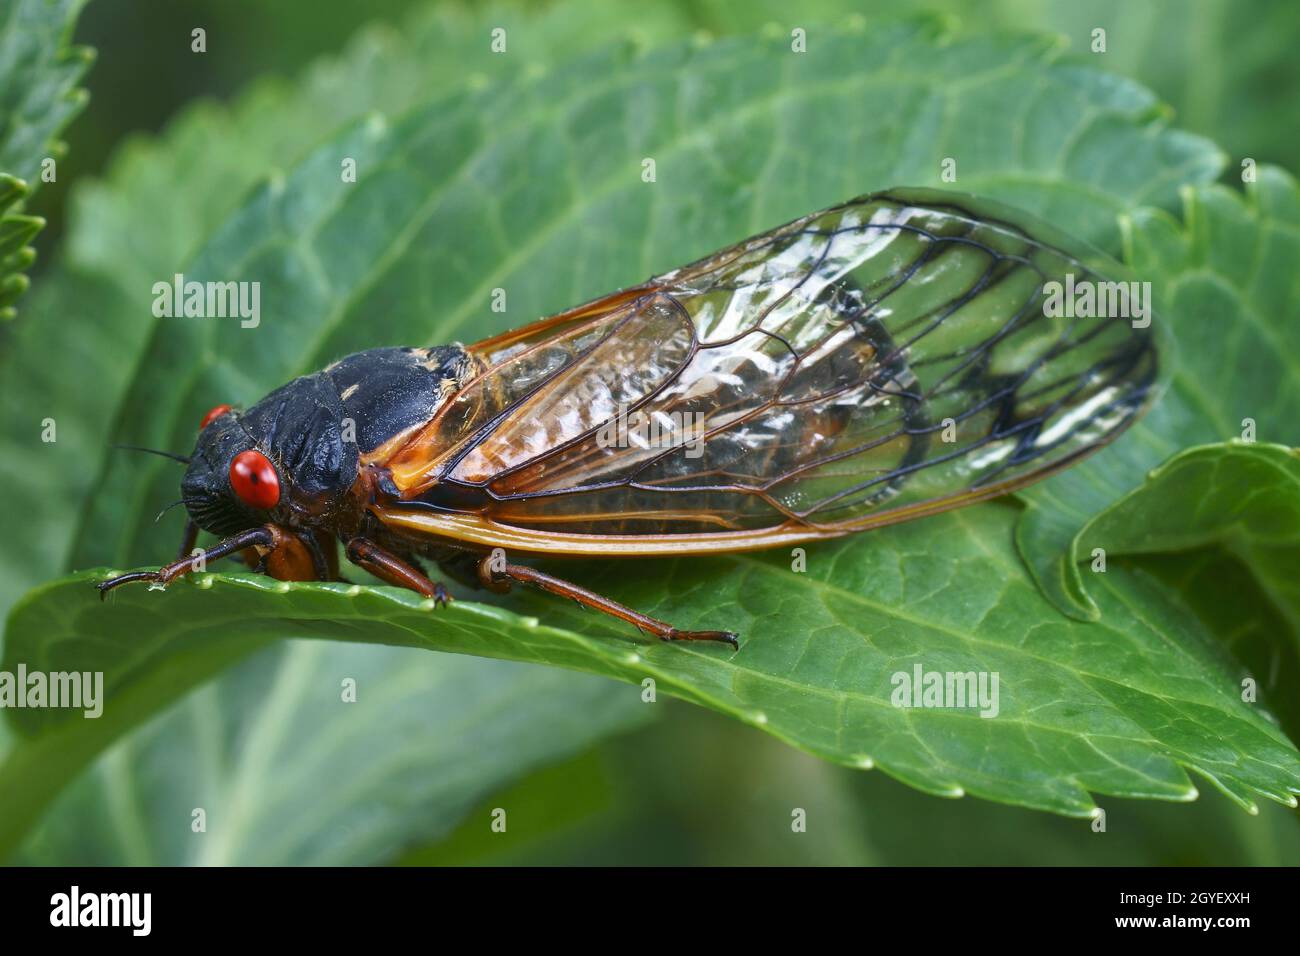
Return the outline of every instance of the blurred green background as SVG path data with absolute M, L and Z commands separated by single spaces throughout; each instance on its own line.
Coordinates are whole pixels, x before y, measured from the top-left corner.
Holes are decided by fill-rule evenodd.
M 1300 5 L 1288 0 L 1158 0 L 1136 3 L 1119 0 L 1001 0 L 980 4 L 977 13 L 963 0 L 923 0 L 882 5 L 841 0 L 813 0 L 793 5 L 775 0 L 655 0 L 623 18 L 608 14 L 574 26 L 592 33 L 573 39 L 575 52 L 629 35 L 649 40 L 668 37 L 683 27 L 716 35 L 748 32 L 769 23 L 835 23 L 844 17 L 934 11 L 960 17 L 967 26 L 1059 33 L 1075 52 L 1087 51 L 1094 27 L 1108 30 L 1104 68 L 1143 82 L 1173 109 L 1177 126 L 1210 137 L 1231 154 L 1236 167 L 1243 156 L 1300 170 L 1300 59 L 1289 53 L 1300 39 Z M 119 0 L 89 4 L 81 16 L 74 39 L 99 51 L 88 85 L 94 103 L 65 134 L 70 149 L 60 181 L 38 193 L 31 209 L 50 223 L 36 244 L 43 251 L 52 248 L 61 232 L 68 187 L 80 177 L 98 174 L 125 137 L 159 131 L 176 112 L 197 98 L 229 99 L 256 79 L 275 78 L 290 82 L 318 58 L 337 53 L 360 28 L 376 22 L 398 26 L 427 0 L 283 0 L 274 4 L 251 0 Z M 546 2 L 494 4 L 450 1 L 441 3 L 452 17 L 486 7 L 542 13 L 556 4 Z M 206 27 L 212 40 L 204 57 L 189 53 L 188 34 L 197 24 Z
M 405 849 L 395 860 L 406 863 L 906 864 L 1276 864 L 1300 858 L 1300 832 L 1293 812 L 1268 804 L 1250 818 L 1207 787 L 1194 805 L 1107 801 L 1108 831 L 1095 834 L 1087 823 L 974 801 L 930 798 L 875 773 L 842 769 L 804 755 L 753 729 L 663 696 L 646 708 L 642 724 L 553 766 L 528 772 L 504 791 L 484 798 L 445 840 Z M 64 136 L 70 147 L 57 184 L 38 192 L 31 210 L 48 218 L 33 279 L 36 284 L 57 254 L 78 182 L 100 176 L 131 138 L 153 136 L 198 99 L 230 100 L 256 82 L 294 82 L 314 61 L 342 50 L 359 28 L 378 20 L 399 29 L 421 0 L 320 0 L 268 3 L 257 0 L 99 0 L 83 11 L 74 40 L 97 49 L 99 58 L 85 82 L 93 100 Z M 1300 32 L 1300 5 L 1292 1 L 1244 4 L 1198 0 L 1144 3 L 1007 0 L 981 5 L 937 1 L 889 7 L 953 13 L 969 25 L 1055 32 L 1082 54 L 1097 25 L 1109 32 L 1103 68 L 1139 80 L 1173 108 L 1176 125 L 1209 136 L 1230 154 L 1229 178 L 1245 156 L 1300 171 L 1300 62 L 1292 53 Z M 573 20 L 572 51 L 584 51 L 631 34 L 647 42 L 692 30 L 718 34 L 840 20 L 856 12 L 876 14 L 875 4 L 802 3 L 796 16 L 786 2 L 706 2 L 627 5 L 626 22 L 605 3 L 602 15 Z M 550 4 L 499 4 L 510 15 L 548 15 Z M 493 833 L 487 823 L 498 805 L 511 808 L 509 832 Z M 191 56 L 188 36 L 195 25 L 208 32 L 208 54 Z M 791 830 L 792 811 L 807 811 L 806 833 Z M 476 5 L 446 3 L 450 23 Z M 447 54 L 454 69 L 456 36 L 449 33 Z M 621 692 L 638 699 L 641 689 L 627 686 Z

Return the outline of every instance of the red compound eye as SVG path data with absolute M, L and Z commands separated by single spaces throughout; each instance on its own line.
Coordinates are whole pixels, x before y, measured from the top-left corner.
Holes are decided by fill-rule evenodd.
M 278 503 L 280 496 L 280 483 L 277 473 L 268 458 L 257 450 L 250 449 L 236 455 L 231 464 L 229 474 L 231 486 L 238 497 L 250 507 L 264 510 L 272 508 Z
M 214 407 L 205 414 L 202 419 L 199 428 L 200 432 L 204 429 L 213 421 L 231 410 L 232 406 L 226 404 L 222 404 Z

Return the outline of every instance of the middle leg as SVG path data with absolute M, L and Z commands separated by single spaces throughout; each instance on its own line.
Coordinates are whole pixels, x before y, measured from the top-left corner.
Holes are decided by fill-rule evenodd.
M 366 538 L 358 537 L 350 540 L 347 545 L 347 556 L 350 561 L 379 578 L 391 584 L 409 589 L 433 599 L 437 605 L 446 605 L 452 599 L 441 583 L 430 580 L 426 575 L 406 561 Z

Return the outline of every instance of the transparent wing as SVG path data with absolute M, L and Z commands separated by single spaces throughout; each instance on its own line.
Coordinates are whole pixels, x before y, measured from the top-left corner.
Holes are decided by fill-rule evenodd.
M 1122 318 L 1094 318 L 1049 308 L 1049 282 L 1071 289 L 1105 282 L 1066 241 L 964 197 L 932 192 L 896 192 L 865 197 L 784 226 L 625 292 L 470 349 L 484 369 L 391 464 L 395 481 L 408 506 L 476 513 L 497 524 L 574 534 L 677 534 L 799 528 L 849 531 L 963 503 L 1026 484 L 1108 441 L 1140 412 L 1156 380 L 1157 356 L 1150 330 Z

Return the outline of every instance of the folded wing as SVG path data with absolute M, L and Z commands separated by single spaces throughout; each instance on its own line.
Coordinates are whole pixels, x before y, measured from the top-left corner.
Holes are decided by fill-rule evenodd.
M 1006 215 L 941 193 L 891 193 L 866 197 L 801 219 L 632 289 L 468 349 L 482 370 L 388 463 L 405 507 L 476 515 L 493 525 L 565 534 L 676 535 L 846 532 L 951 507 L 1027 484 L 1106 442 L 1138 415 L 1156 379 L 1157 357 L 1150 331 L 1123 319 L 1068 317 L 1045 308 L 1045 282 L 1103 282 L 1084 255 Z

